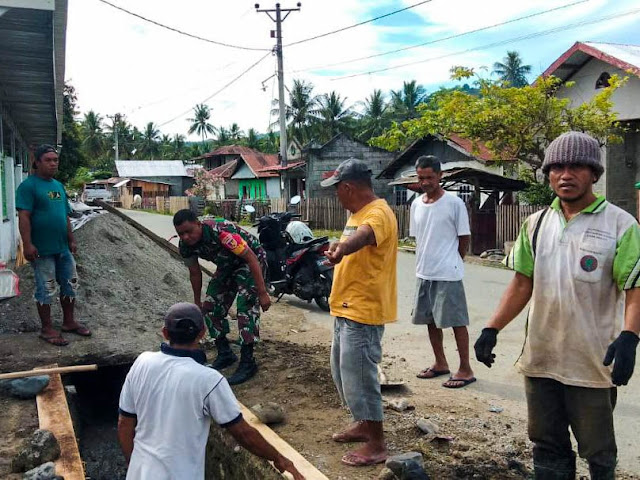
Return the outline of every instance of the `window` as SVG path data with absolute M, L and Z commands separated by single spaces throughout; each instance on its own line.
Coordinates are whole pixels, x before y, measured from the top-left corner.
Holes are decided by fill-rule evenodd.
M 394 186 L 394 197 L 395 205 L 404 205 L 407 201 L 407 190 L 405 187 L 401 186 Z
M 459 186 L 457 196 L 460 198 L 467 204 L 470 202 L 473 196 L 473 190 L 471 185 L 464 185 L 464 184 Z
M 596 89 L 600 89 L 608 87 L 610 85 L 609 82 L 611 77 L 609 73 L 607 72 L 603 72 L 599 77 L 596 82 L 595 87 Z

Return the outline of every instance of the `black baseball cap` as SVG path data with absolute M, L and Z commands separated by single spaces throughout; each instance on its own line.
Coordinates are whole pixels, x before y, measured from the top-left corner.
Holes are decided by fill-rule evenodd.
M 199 307 L 191 303 L 182 302 L 173 305 L 166 313 L 164 319 L 165 328 L 170 332 L 174 333 L 195 334 L 201 331 L 204 326 L 204 321 L 202 313 Z
M 367 164 L 361 160 L 353 158 L 349 158 L 341 163 L 334 172 L 332 176 L 320 182 L 322 187 L 328 187 L 336 184 L 342 181 L 355 180 L 366 180 L 371 178 L 372 173 Z
M 57 151 L 52 145 L 46 144 L 42 144 L 37 147 L 34 153 L 34 155 L 35 159 L 39 161 L 40 159 L 44 154 L 52 152 L 57 153 Z

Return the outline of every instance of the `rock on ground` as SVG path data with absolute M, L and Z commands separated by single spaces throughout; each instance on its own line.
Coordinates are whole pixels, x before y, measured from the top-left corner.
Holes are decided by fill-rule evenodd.
M 47 462 L 35 468 L 30 470 L 23 475 L 23 480 L 63 480 L 63 477 L 55 475 L 55 466 L 53 462 Z
M 47 430 L 37 430 L 27 441 L 23 449 L 14 459 L 12 463 L 12 471 L 17 472 L 28 471 L 44 463 L 56 460 L 60 455 L 60 447 L 58 442 L 53 433 Z
M 284 410 L 282 406 L 274 402 L 268 402 L 263 404 L 258 404 L 252 407 L 251 410 L 260 420 L 263 424 L 274 424 L 283 422 L 285 419 L 285 414 Z
M 33 398 L 49 385 L 49 375 L 44 375 L 42 376 L 36 376 L 0 381 L 0 391 L 5 391 L 16 398 L 25 399 Z

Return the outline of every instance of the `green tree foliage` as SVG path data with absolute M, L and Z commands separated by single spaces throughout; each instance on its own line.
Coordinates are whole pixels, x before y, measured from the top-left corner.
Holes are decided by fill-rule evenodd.
M 103 119 L 99 114 L 91 110 L 85 114 L 80 126 L 82 137 L 82 149 L 85 156 L 91 165 L 97 166 L 101 163 L 100 158 L 105 152 L 105 138 L 103 130 Z
M 551 140 L 568 130 L 586 131 L 603 143 L 621 141 L 615 115 L 612 109 L 611 94 L 626 81 L 613 76 L 609 86 L 601 91 L 590 101 L 576 108 L 571 108 L 568 100 L 553 95 L 563 82 L 555 77 L 541 78 L 534 84 L 519 88 L 503 86 L 502 82 L 478 78 L 476 83 L 480 91 L 479 96 L 459 91 L 451 91 L 433 97 L 428 104 L 419 107 L 419 117 L 396 124 L 382 135 L 371 140 L 371 144 L 391 150 L 400 150 L 416 139 L 429 134 L 458 135 L 471 140 L 484 143 L 497 158 L 514 159 L 535 169 L 540 168 L 544 155 L 544 150 Z M 452 71 L 453 79 L 466 79 L 475 75 L 473 70 L 455 66 Z M 573 83 L 567 82 L 565 86 L 571 87 Z
M 382 91 L 378 89 L 375 89 L 365 100 L 362 104 L 363 110 L 362 114 L 358 123 L 358 131 L 357 135 L 360 140 L 367 141 L 373 137 L 381 135 L 385 130 L 391 126 L 391 116 L 389 106 Z
M 324 94 L 318 98 L 318 118 L 316 124 L 318 134 L 317 139 L 323 142 L 327 141 L 337 134 L 342 133 L 350 133 L 354 126 L 354 113 L 351 107 L 346 105 L 347 98 L 342 98 L 337 92 L 333 91 L 328 94 Z
M 391 91 L 391 110 L 394 121 L 403 121 L 415 118 L 419 116 L 418 107 L 427 99 L 426 91 L 422 85 L 417 84 L 416 80 L 403 83 L 402 89 L 395 91 Z
M 197 104 L 194 108 L 194 117 L 187 120 L 191 123 L 188 132 L 190 134 L 196 133 L 202 137 L 202 144 L 204 145 L 206 137 L 215 133 L 215 128 L 208 122 L 211 118 L 211 111 L 210 107 L 204 104 Z
M 313 93 L 314 85 L 303 80 L 294 79 L 292 87 L 289 91 L 289 97 L 285 107 L 286 113 L 285 117 L 288 123 L 287 128 L 287 133 L 290 138 L 295 138 L 302 146 L 312 139 L 312 129 L 316 124 L 318 120 L 319 106 L 319 97 Z M 274 102 L 275 108 L 271 110 L 272 115 L 278 118 L 279 114 L 278 102 L 277 98 Z M 277 119 L 271 127 L 279 125 Z
M 63 94 L 63 116 L 62 147 L 59 157 L 60 158 L 59 171 L 57 177 L 62 183 L 66 183 L 74 177 L 79 167 L 86 165 L 86 159 L 82 151 L 82 138 L 80 125 L 75 121 L 77 98 L 75 90 L 72 85 L 67 83 L 64 87 Z
M 502 81 L 509 86 L 518 88 L 528 85 L 528 82 L 526 76 L 531 73 L 532 68 L 531 65 L 523 65 L 522 59 L 517 51 L 508 51 L 507 56 L 503 58 L 502 62 L 495 62 L 493 66 L 493 72 L 497 74 Z
M 157 158 L 160 150 L 159 142 L 161 138 L 160 130 L 158 130 L 153 122 L 148 122 L 141 136 L 140 149 L 142 156 L 147 159 L 153 159 Z

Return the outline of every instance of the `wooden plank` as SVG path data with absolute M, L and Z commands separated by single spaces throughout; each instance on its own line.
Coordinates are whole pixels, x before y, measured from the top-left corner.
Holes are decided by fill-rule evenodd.
M 97 364 L 93 364 L 91 365 L 84 365 L 50 368 L 43 368 L 25 371 L 0 374 L 0 380 L 9 379 L 46 375 L 86 371 L 97 370 Z
M 40 429 L 45 429 L 51 431 L 58 441 L 61 451 L 61 455 L 55 462 L 56 474 L 67 480 L 84 480 L 85 478 L 83 466 L 75 436 L 74 430 L 60 374 L 52 374 L 48 386 L 36 398 Z M 50 366 L 56 368 L 57 364 Z
M 306 459 L 296 450 L 284 440 L 280 437 L 270 428 L 264 424 L 244 405 L 240 404 L 241 409 L 244 420 L 259 431 L 266 441 L 280 453 L 291 461 L 306 480 L 328 480 L 328 478 Z M 293 478 L 290 474 L 286 473 L 282 475 L 285 478 Z

